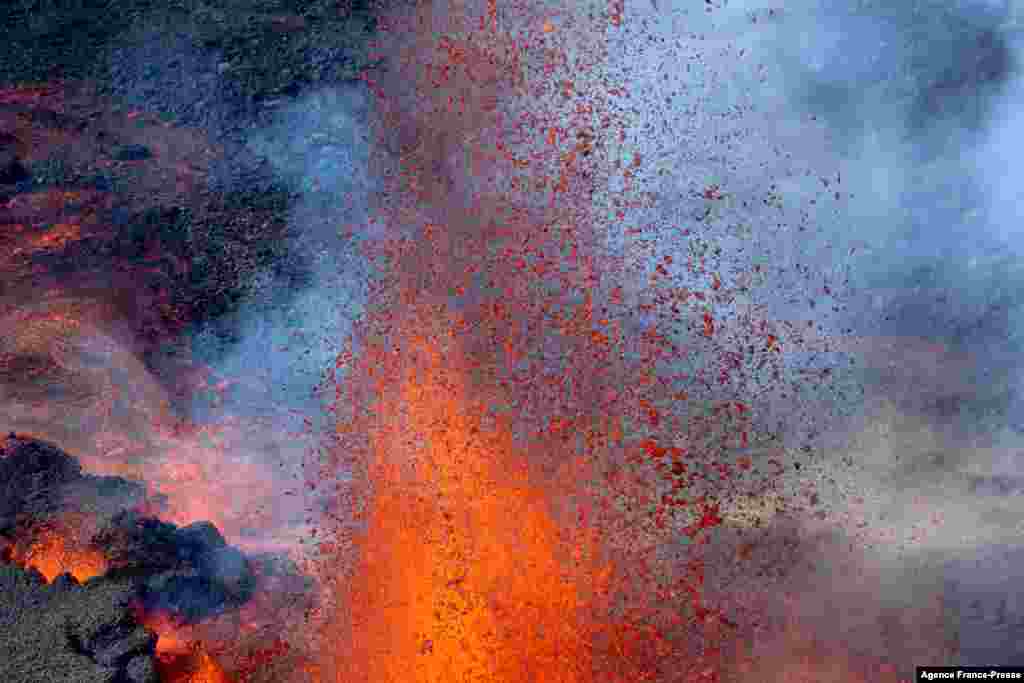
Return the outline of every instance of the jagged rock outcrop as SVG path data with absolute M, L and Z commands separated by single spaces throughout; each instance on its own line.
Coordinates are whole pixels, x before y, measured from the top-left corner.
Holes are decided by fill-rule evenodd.
M 11 559 L 31 557 L 33 547 L 43 535 L 59 535 L 63 546 L 71 551 L 103 558 L 107 575 L 133 585 L 144 608 L 171 611 L 190 621 L 243 603 L 252 593 L 253 576 L 243 552 L 228 545 L 216 527 L 206 521 L 180 527 L 135 511 L 145 500 L 145 490 L 140 484 L 122 479 L 84 474 L 77 460 L 49 443 L 14 435 L 0 449 L 0 537 L 6 537 L 6 555 Z
M 14 683 L 158 683 L 154 655 L 156 637 L 138 624 L 133 615 L 132 605 L 136 597 L 136 587 L 129 581 L 93 580 L 81 585 L 71 575 L 63 575 L 49 585 L 38 571 L 0 562 L 0 671 L 0 679 Z
M 181 527 L 143 514 L 137 510 L 147 499 L 142 485 L 119 478 L 84 474 L 77 460 L 51 444 L 21 435 L 9 435 L 0 448 L 0 649 L 0 679 L 20 683 L 155 683 L 154 636 L 136 621 L 139 614 L 160 613 L 189 624 L 240 606 L 252 596 L 255 580 L 249 561 L 241 551 L 229 545 L 214 525 L 204 521 Z M 102 560 L 93 577 L 81 583 L 68 572 L 50 582 L 32 566 L 41 540 L 57 535 L 61 550 L 78 555 Z
M 53 445 L 36 439 L 22 437 L 12 434 L 0 446 L 0 536 L 17 537 L 29 537 L 34 527 L 54 518 L 74 513 L 89 516 L 101 524 L 123 510 L 141 504 L 146 496 L 143 485 L 117 477 L 94 476 L 83 473 L 79 462 Z

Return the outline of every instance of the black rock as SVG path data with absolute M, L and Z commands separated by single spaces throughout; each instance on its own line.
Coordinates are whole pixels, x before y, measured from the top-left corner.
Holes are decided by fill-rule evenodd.
M 93 645 L 96 661 L 102 665 L 114 667 L 125 667 L 129 661 L 140 653 L 150 652 L 154 650 L 157 638 L 153 633 L 135 628 L 123 623 L 119 628 L 112 628 L 103 636 L 103 640 Z
M 23 166 L 19 160 L 14 159 L 5 164 L 0 159 L 0 184 L 17 184 L 30 179 L 30 172 Z
M 181 528 L 176 531 L 176 538 L 181 547 L 184 547 L 197 554 L 225 547 L 227 544 L 222 535 L 212 523 L 205 521 L 200 521 Z
M 155 638 L 135 622 L 131 606 L 136 594 L 132 586 L 114 581 L 95 581 L 80 585 L 65 581 L 46 585 L 41 574 L 0 562 L 0 670 L 0 680 L 23 683 L 112 683 L 125 680 L 155 682 L 155 677 L 144 678 L 146 670 L 155 672 L 154 652 Z
M 195 620 L 240 605 L 251 596 L 254 578 L 246 558 L 237 548 L 230 547 L 212 524 L 201 522 L 182 528 L 126 510 L 112 519 L 109 524 L 97 534 L 95 541 L 104 551 L 115 574 L 131 578 L 139 587 L 143 605 L 148 609 L 172 611 L 189 620 Z
M 13 530 L 19 515 L 26 513 L 42 516 L 54 513 L 60 508 L 63 486 L 82 477 L 80 465 L 76 460 L 50 444 L 40 441 L 9 436 L 7 441 L 0 450 L 0 533 Z
M 21 538 L 27 537 L 32 527 L 43 524 L 52 518 L 67 513 L 83 513 L 98 520 L 109 518 L 125 508 L 140 504 L 146 495 L 143 485 L 117 477 L 92 476 L 83 473 L 77 460 L 50 443 L 26 437 L 10 436 L 0 448 L 0 533 Z
M 55 531 L 62 534 L 75 533 L 74 541 L 80 546 L 99 550 L 107 561 L 107 576 L 129 585 L 144 608 L 166 610 L 192 621 L 243 604 L 252 594 L 254 577 L 245 554 L 228 544 L 214 525 L 204 521 L 181 527 L 133 511 L 146 498 L 142 486 L 117 477 L 101 477 L 83 474 L 76 459 L 47 442 L 15 435 L 0 450 L 0 535 L 12 538 L 11 556 L 23 555 L 37 533 Z M 69 512 L 90 522 L 81 528 L 66 529 L 62 521 Z M 62 588 L 78 585 L 72 576 L 61 576 L 53 584 Z
M 63 573 L 55 578 L 52 584 L 56 590 L 66 590 L 81 584 L 76 577 L 70 573 Z
M 111 176 L 104 174 L 97 174 L 89 179 L 89 182 L 92 186 L 95 189 L 102 192 L 109 192 L 114 190 L 115 186 L 114 181 Z
M 15 184 L 27 180 L 30 175 L 28 171 L 21 162 L 17 155 L 17 139 L 11 134 L 0 132 L 0 184 Z

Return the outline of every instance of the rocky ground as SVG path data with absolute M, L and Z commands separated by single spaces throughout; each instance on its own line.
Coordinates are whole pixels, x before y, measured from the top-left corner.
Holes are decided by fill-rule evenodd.
M 297 195 L 245 144 L 247 132 L 272 120 L 280 109 L 307 92 L 350 82 L 371 65 L 366 44 L 376 25 L 368 7 L 358 2 L 273 0 L 176 0 L 168 3 L 145 0 L 18 0 L 0 6 L 0 23 L 5 37 L 0 49 L 0 315 L 71 290 L 129 328 L 127 335 L 150 355 L 183 327 L 225 316 L 250 293 L 256 273 L 273 272 L 281 297 L 301 286 L 307 264 L 289 249 L 287 218 Z
M 0 671 L 5 680 L 29 683 L 57 682 L 76 683 L 156 683 L 158 679 L 154 654 L 157 637 L 137 623 L 132 615 L 131 603 L 136 593 L 130 582 L 106 581 L 91 581 L 82 586 L 68 574 L 48 585 L 39 572 L 0 562 L 0 591 L 4 596 L 0 609 Z
M 48 82 L 57 79 L 93 80 L 102 84 L 107 92 L 117 95 L 149 93 L 171 106 L 166 113 L 194 124 L 209 124 L 215 118 L 223 119 L 230 127 L 258 109 L 258 101 L 294 95 L 313 84 L 326 84 L 352 78 L 367 64 L 365 37 L 376 28 L 368 2 L 355 0 L 13 0 L 0 8 L 0 22 L 8 32 L 0 53 L 0 83 Z M 218 74 L 230 74 L 219 82 L 220 89 L 202 88 Z M 180 48 L 177 56 L 169 53 L 172 46 Z M 210 108 L 221 108 L 222 114 L 214 115 Z M 199 70 L 198 77 L 181 80 Z M 188 97 L 203 89 L 201 97 Z

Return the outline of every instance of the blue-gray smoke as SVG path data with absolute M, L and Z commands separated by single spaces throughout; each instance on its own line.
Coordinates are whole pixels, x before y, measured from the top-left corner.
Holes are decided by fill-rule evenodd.
M 235 382 L 223 398 L 209 392 L 193 396 L 189 418 L 194 422 L 215 424 L 240 418 L 261 426 L 250 428 L 242 442 L 231 446 L 247 452 L 228 455 L 271 467 L 276 472 L 268 483 L 282 492 L 280 508 L 271 512 L 269 530 L 253 529 L 254 535 L 294 541 L 308 535 L 320 521 L 317 511 L 324 502 L 312 499 L 303 484 L 311 450 L 329 447 L 333 425 L 327 418 L 332 396 L 325 381 L 364 306 L 372 272 L 359 249 L 368 216 L 368 201 L 374 189 L 370 168 L 370 98 L 364 88 L 354 84 L 309 92 L 281 106 L 264 126 L 251 129 L 245 143 L 255 158 L 268 163 L 277 182 L 284 183 L 296 197 L 288 217 L 293 237 L 287 251 L 307 277 L 298 283 L 268 269 L 236 312 L 197 331 L 191 341 L 196 357 L 210 366 L 217 377 Z
M 767 273 L 734 308 L 761 307 L 772 319 L 794 321 L 792 334 L 783 335 L 788 380 L 804 384 L 800 400 L 768 401 L 757 409 L 796 443 L 812 438 L 824 450 L 803 469 L 802 480 L 818 477 L 822 500 L 842 532 L 876 549 L 886 580 L 908 594 L 927 581 L 955 583 L 982 548 L 1020 536 L 1022 463 L 1020 457 L 1024 250 L 1017 226 L 1020 174 L 1022 9 L 1000 0 L 869 1 L 639 0 L 626 4 L 626 23 L 612 39 L 611 75 L 634 93 L 623 109 L 635 122 L 631 141 L 644 157 L 641 183 L 656 194 L 652 207 L 634 218 L 661 230 L 656 253 L 645 252 L 624 233 L 613 236 L 613 246 L 651 268 L 665 252 L 684 258 L 699 238 L 723 248 L 719 266 L 727 286 L 759 264 Z M 984 665 L 1020 660 L 1015 652 L 979 649 L 987 626 L 963 613 L 961 629 L 983 629 L 961 639 L 963 660 Z M 1004 573 L 985 598 L 994 604 L 1021 589 Z M 812 367 L 832 369 L 831 380 L 811 385 L 800 371 Z M 722 199 L 704 196 L 713 185 Z
M 314 392 L 333 363 L 364 304 L 369 272 L 358 250 L 361 229 L 367 218 L 367 200 L 373 190 L 369 167 L 370 147 L 368 121 L 370 103 L 366 92 L 356 85 L 312 92 L 281 108 L 269 126 L 251 131 L 247 145 L 257 157 L 268 160 L 279 179 L 300 195 L 289 217 L 296 238 L 289 251 L 309 270 L 306 284 L 285 298 L 274 293 L 283 284 L 268 273 L 238 314 L 199 333 L 195 345 L 208 348 L 218 370 L 228 377 L 260 377 L 267 394 L 239 396 L 230 411 L 293 410 L 304 417 L 317 417 L 323 407 Z M 225 343 L 221 331 L 226 323 L 234 328 L 234 338 Z

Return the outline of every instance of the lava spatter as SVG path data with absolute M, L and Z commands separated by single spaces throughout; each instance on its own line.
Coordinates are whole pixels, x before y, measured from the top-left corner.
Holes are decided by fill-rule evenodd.
M 398 169 L 379 217 L 389 236 L 372 247 L 382 273 L 339 386 L 339 448 L 320 466 L 326 478 L 339 467 L 354 474 L 335 504 L 349 519 L 332 532 L 347 541 L 322 558 L 320 573 L 333 582 L 334 611 L 326 615 L 321 648 L 341 647 L 342 654 L 325 656 L 322 669 L 328 680 L 540 680 L 563 681 L 716 680 L 737 624 L 705 598 L 702 547 L 719 526 L 739 517 L 731 509 L 743 493 L 763 496 L 769 472 L 733 455 L 762 443 L 741 396 L 723 397 L 750 360 L 770 365 L 779 352 L 765 341 L 752 359 L 728 351 L 750 333 L 774 339 L 756 315 L 722 322 L 713 309 L 729 293 L 721 275 L 714 273 L 693 297 L 657 297 L 678 287 L 671 259 L 665 258 L 649 290 L 637 290 L 631 278 L 637 264 L 612 248 L 609 225 L 645 201 L 630 190 L 617 195 L 605 189 L 616 174 L 629 179 L 644 162 L 621 133 L 627 114 L 615 102 L 617 87 L 604 78 L 603 34 L 617 25 L 602 7 L 577 8 L 560 16 L 558 27 L 537 8 L 506 7 L 493 18 L 465 6 L 419 4 L 395 16 L 383 41 L 395 71 L 372 76 L 385 121 L 384 145 Z M 681 335 L 649 314 L 665 307 L 690 328 Z M 717 380 L 701 381 L 714 368 Z

